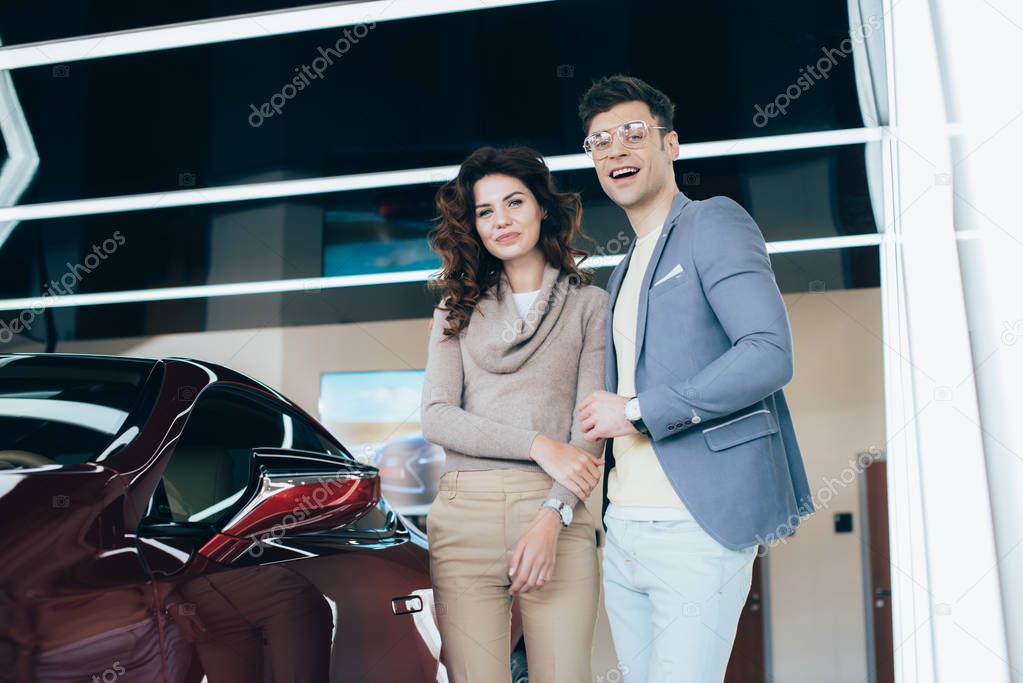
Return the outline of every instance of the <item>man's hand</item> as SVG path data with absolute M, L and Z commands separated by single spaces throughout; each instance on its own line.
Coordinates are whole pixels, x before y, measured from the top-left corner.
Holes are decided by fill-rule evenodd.
M 638 433 L 634 426 L 625 416 L 624 408 L 629 398 L 605 391 L 597 391 L 590 394 L 577 408 L 581 422 L 581 426 L 584 437 L 587 441 L 618 437 Z
M 513 580 L 508 592 L 513 596 L 541 588 L 552 578 L 555 566 L 557 543 L 562 524 L 560 517 L 556 511 L 548 507 L 541 507 L 515 546 L 510 562 L 508 575 Z
M 600 481 L 600 467 L 604 464 L 603 460 L 575 446 L 539 434 L 534 440 L 529 455 L 547 474 L 567 488 L 581 500 L 585 500 Z

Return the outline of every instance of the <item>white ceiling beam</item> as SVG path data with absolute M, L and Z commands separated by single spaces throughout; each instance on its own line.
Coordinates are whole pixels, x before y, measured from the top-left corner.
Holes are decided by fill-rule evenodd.
M 294 292 L 318 293 L 322 290 L 375 285 L 424 282 L 438 274 L 434 269 L 353 275 L 305 278 L 222 284 L 199 285 L 110 292 L 30 297 L 0 300 L 0 311 L 40 311 L 46 308 L 132 303 L 213 297 Z M 884 237 L 878 233 L 771 242 L 767 243 L 768 253 L 791 253 L 879 245 Z M 613 267 L 624 258 L 624 254 L 592 256 L 584 261 L 584 267 L 591 269 Z
M 457 175 L 458 165 L 443 166 L 235 185 L 29 204 L 0 208 L 0 221 L 21 221 L 214 204 L 410 185 L 445 182 Z M 679 160 L 720 157 L 859 144 L 882 139 L 884 128 L 849 129 L 680 144 Z M 584 154 L 545 157 L 550 170 L 557 172 L 592 168 L 592 161 Z
M 303 32 L 468 11 L 474 11 L 551 1 L 546 0 L 454 0 L 376 0 L 365 2 L 343 2 L 247 14 L 31 43 L 0 48 L 0 71 L 118 56 Z

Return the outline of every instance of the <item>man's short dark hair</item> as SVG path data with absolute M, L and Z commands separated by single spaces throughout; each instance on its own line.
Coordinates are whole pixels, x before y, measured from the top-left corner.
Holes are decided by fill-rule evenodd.
M 588 130 L 593 118 L 597 115 L 606 111 L 623 102 L 640 101 L 646 103 L 658 124 L 672 131 L 675 108 L 675 104 L 663 93 L 639 78 L 619 74 L 599 79 L 593 83 L 580 100 L 578 111 L 584 132 Z

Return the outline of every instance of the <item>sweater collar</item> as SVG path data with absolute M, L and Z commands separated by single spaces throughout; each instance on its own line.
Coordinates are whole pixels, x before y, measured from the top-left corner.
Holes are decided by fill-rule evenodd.
M 502 272 L 498 284 L 481 297 L 466 329 L 464 342 L 475 363 L 487 371 L 500 374 L 516 372 L 551 335 L 564 307 L 569 286 L 568 276 L 555 266 L 545 263 L 540 290 L 525 317 L 520 316 L 511 293 L 511 286 L 506 274 Z

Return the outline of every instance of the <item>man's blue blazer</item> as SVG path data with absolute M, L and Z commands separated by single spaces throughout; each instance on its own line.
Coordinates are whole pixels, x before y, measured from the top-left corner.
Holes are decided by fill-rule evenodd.
M 648 429 L 657 458 L 675 491 L 701 527 L 726 547 L 738 549 L 788 536 L 815 507 L 782 388 L 793 375 L 792 340 L 786 308 L 776 283 L 761 231 L 746 210 L 725 196 L 695 202 L 679 192 L 656 243 L 642 283 L 637 315 L 635 383 L 642 418 Z M 613 308 L 635 245 L 635 241 L 609 279 L 610 306 L 606 342 L 606 388 L 617 393 L 617 359 L 613 341 Z M 614 466 L 611 438 L 605 444 L 606 472 Z M 608 503 L 605 477 L 604 510 Z

